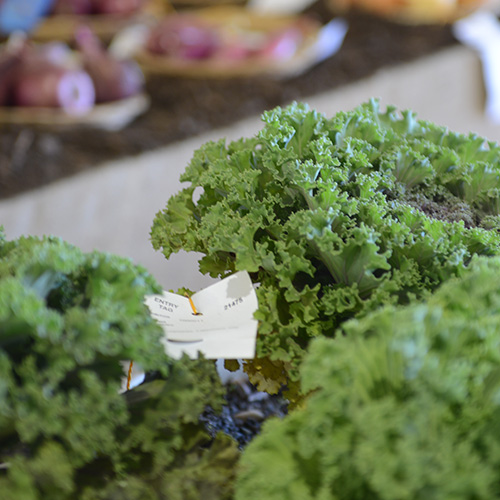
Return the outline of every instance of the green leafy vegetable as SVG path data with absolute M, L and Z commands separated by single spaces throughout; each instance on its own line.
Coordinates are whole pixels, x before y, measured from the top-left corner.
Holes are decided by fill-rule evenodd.
M 262 498 L 269 500 L 445 500 L 490 500 L 500 498 L 500 289 L 500 258 L 476 258 L 463 276 L 444 284 L 426 303 L 386 307 L 361 319 L 345 322 L 338 339 L 317 338 L 313 341 L 301 369 L 304 390 L 312 392 L 301 409 L 297 409 L 284 419 L 265 422 L 262 433 L 248 445 L 242 456 L 236 488 L 235 500 Z
M 238 452 L 235 443 L 222 435 L 213 441 L 198 420 L 206 406 L 221 407 L 223 391 L 213 363 L 206 360 L 171 360 L 166 355 L 161 341 L 163 330 L 152 318 L 144 301 L 145 294 L 161 292 L 160 287 L 145 270 L 120 257 L 97 252 L 87 254 L 59 239 L 29 237 L 7 242 L 2 232 L 0 237 L 0 497 L 4 500 L 128 499 L 167 498 L 171 499 L 228 498 Z M 159 377 L 123 394 L 119 393 L 124 374 L 121 362 L 130 359 L 138 363 L 149 373 L 156 373 Z
M 241 270 L 248 270 L 258 287 L 259 309 L 255 317 L 260 321 L 256 361 L 247 361 L 245 368 L 259 388 L 276 392 L 283 383 L 296 387 L 299 366 L 309 341 L 318 336 L 333 337 L 337 328 L 350 318 L 361 317 L 385 304 L 406 304 L 424 298 L 443 282 L 462 273 L 473 255 L 496 255 L 500 250 L 499 225 L 500 147 L 474 135 L 464 136 L 418 119 L 410 111 L 399 113 L 392 106 L 383 113 L 375 100 L 352 111 L 339 113 L 330 119 L 298 103 L 264 113 L 265 127 L 254 137 L 231 142 L 209 142 L 196 151 L 181 180 L 191 184 L 169 200 L 165 209 L 156 215 L 151 231 L 152 245 L 168 256 L 180 250 L 201 252 L 200 270 L 217 278 Z

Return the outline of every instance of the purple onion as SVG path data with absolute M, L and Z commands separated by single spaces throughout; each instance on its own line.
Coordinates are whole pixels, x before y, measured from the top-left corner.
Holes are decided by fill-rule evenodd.
M 217 50 L 220 44 L 219 38 L 217 32 L 209 26 L 205 25 L 197 19 L 187 15 L 173 15 L 168 16 L 151 31 L 147 44 L 147 49 L 151 52 L 155 54 L 165 55 L 182 59 L 203 59 L 211 57 Z
M 144 76 L 139 66 L 135 61 L 129 60 L 118 60 L 108 53 L 102 46 L 99 40 L 88 27 L 81 27 L 75 35 L 76 42 L 83 56 L 84 67 L 94 82 L 97 103 L 108 102 L 118 100 L 135 95 L 141 92 L 144 86 Z
M 81 114 L 87 112 L 95 105 L 95 89 L 91 78 L 84 70 L 71 70 L 53 65 L 46 65 L 37 67 L 27 68 L 18 72 L 13 89 L 13 105 L 25 107 L 41 107 L 60 108 L 70 114 Z

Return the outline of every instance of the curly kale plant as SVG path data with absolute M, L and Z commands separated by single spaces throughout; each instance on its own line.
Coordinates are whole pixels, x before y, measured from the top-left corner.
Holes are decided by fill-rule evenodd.
M 259 308 L 256 317 L 260 321 L 256 360 L 245 365 L 252 381 L 264 390 L 275 391 L 284 383 L 297 380 L 297 369 L 310 340 L 320 335 L 330 337 L 345 320 L 361 316 L 385 304 L 405 304 L 424 297 L 449 278 L 460 275 L 474 254 L 492 255 L 500 252 L 498 231 L 488 231 L 500 227 L 500 147 L 474 135 L 465 136 L 424 121 L 418 121 L 410 111 L 399 113 L 392 107 L 383 112 L 374 100 L 350 112 L 342 112 L 329 119 L 299 103 L 264 113 L 265 126 L 255 137 L 232 142 L 208 142 L 197 151 L 181 179 L 191 184 L 168 200 L 167 208 L 156 215 L 151 231 L 152 245 L 167 257 L 181 249 L 203 253 L 199 270 L 216 277 L 247 269 L 258 287 Z
M 220 438 L 210 447 L 208 435 L 197 420 L 206 405 L 219 406 L 222 392 L 213 364 L 203 360 L 171 360 L 165 354 L 161 342 L 162 330 L 151 317 L 144 303 L 144 295 L 161 291 L 159 285 L 141 268 L 122 258 L 98 252 L 87 254 L 57 238 L 23 238 L 7 242 L 2 232 L 0 240 L 0 496 L 2 500 L 81 499 L 175 499 L 224 498 L 228 493 L 237 448 L 228 439 Z M 148 373 L 157 372 L 162 377 L 123 394 L 119 394 L 123 375 L 121 360 L 138 361 Z
M 241 459 L 235 499 L 302 500 L 495 500 L 500 498 L 500 307 L 500 258 L 476 259 L 464 275 L 445 284 L 426 303 L 386 307 L 362 319 L 346 322 L 343 327 L 344 336 L 334 339 L 318 338 L 313 341 L 301 369 L 304 389 L 312 392 L 301 409 L 296 410 L 283 420 L 268 421 L 260 434 L 247 447 Z

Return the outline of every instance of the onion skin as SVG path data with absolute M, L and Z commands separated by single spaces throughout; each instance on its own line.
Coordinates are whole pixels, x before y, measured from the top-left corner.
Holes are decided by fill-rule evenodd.
M 147 50 L 154 54 L 164 55 L 181 59 L 205 59 L 214 55 L 219 48 L 220 44 L 219 38 L 215 30 L 196 19 L 187 15 L 172 15 L 167 17 L 152 29 L 146 45 Z
M 123 61 L 118 61 L 110 58 L 107 64 L 98 64 L 102 61 L 86 64 L 87 71 L 91 76 L 95 86 L 96 92 L 96 102 L 100 103 L 119 100 L 136 95 L 142 91 L 144 84 L 144 76 L 138 64 L 131 60 Z
M 82 54 L 84 67 L 94 82 L 97 103 L 108 102 L 119 100 L 138 94 L 143 90 L 144 84 L 144 76 L 139 66 L 135 61 L 129 60 L 119 60 L 111 56 L 102 46 L 99 40 L 88 27 L 84 26 L 78 29 L 75 35 L 76 42 Z

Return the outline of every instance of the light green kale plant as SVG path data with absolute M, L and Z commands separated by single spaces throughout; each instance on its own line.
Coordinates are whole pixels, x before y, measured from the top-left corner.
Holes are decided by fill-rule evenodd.
M 494 500 L 500 498 L 500 335 L 500 258 L 477 258 L 463 276 L 444 284 L 426 303 L 386 307 L 361 319 L 346 322 L 336 339 L 318 338 L 313 341 L 301 367 L 303 388 L 311 393 L 303 406 L 282 420 L 274 419 L 265 423 L 261 434 L 252 441 L 242 455 L 234 500 L 395 500 Z
M 160 287 L 145 270 L 120 257 L 97 252 L 87 254 L 60 239 L 27 237 L 7 242 L 2 232 L 0 236 L 0 496 L 2 500 L 147 499 L 197 500 L 228 498 L 238 449 L 229 438 L 219 437 L 213 441 L 198 420 L 207 405 L 220 407 L 223 392 L 213 363 L 203 359 L 174 361 L 166 356 L 161 341 L 162 329 L 152 318 L 144 302 L 145 294 L 160 292 Z M 156 373 L 159 377 L 121 395 L 122 360 L 135 360 L 149 373 Z
M 383 113 L 375 99 L 349 112 L 342 112 L 329 119 L 299 103 L 263 113 L 264 128 L 254 137 L 231 142 L 209 142 L 196 151 L 181 180 L 190 184 L 169 200 L 165 209 L 156 214 L 151 231 L 152 245 L 168 256 L 180 250 L 201 252 L 200 271 L 216 277 L 247 269 L 258 288 L 259 311 L 255 314 L 259 322 L 257 358 L 244 364 L 250 378 L 260 389 L 275 392 L 284 384 L 297 391 L 299 365 L 310 341 L 317 336 L 333 337 L 337 328 L 350 318 L 362 316 L 386 304 L 406 304 L 416 299 L 423 299 L 445 281 L 462 273 L 473 255 L 499 254 L 500 167 L 500 146 L 473 135 L 462 135 L 425 121 L 419 121 L 411 111 L 400 113 L 391 106 Z

